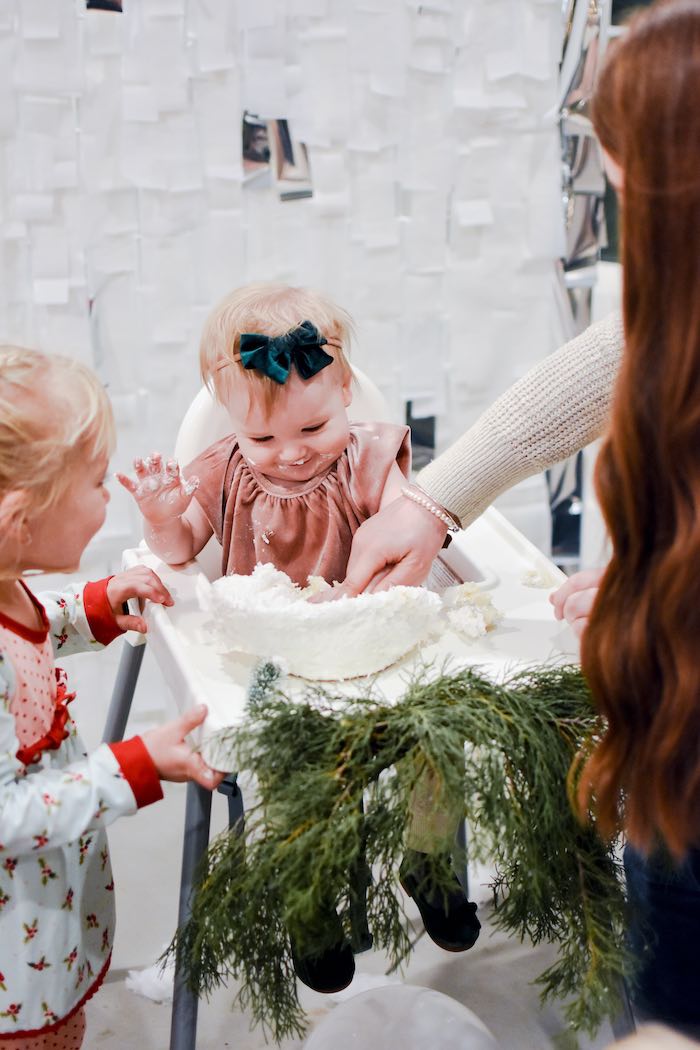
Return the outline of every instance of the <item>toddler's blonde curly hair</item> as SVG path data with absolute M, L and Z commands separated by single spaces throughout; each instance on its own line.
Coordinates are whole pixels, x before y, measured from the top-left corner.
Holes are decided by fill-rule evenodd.
M 82 463 L 111 456 L 115 445 L 115 428 L 112 410 L 108 397 L 97 376 L 81 363 L 60 355 L 48 355 L 34 350 L 5 345 L 0 347 L 0 499 L 10 492 L 20 490 L 27 493 L 29 506 L 34 514 L 50 508 L 65 489 Z

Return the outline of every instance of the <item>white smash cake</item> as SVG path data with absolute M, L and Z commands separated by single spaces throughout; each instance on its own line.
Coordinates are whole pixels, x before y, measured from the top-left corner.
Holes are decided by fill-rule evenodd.
M 451 588 L 442 597 L 423 588 L 399 586 L 376 594 L 368 593 L 321 603 L 308 603 L 308 597 L 329 587 L 322 579 L 312 577 L 307 588 L 301 589 L 284 573 L 267 564 L 258 564 L 251 576 L 227 575 L 212 584 L 200 577 L 200 604 L 213 615 L 219 644 L 224 650 L 241 652 L 276 660 L 291 674 L 313 680 L 339 680 L 376 674 L 397 661 L 415 647 L 435 640 L 447 626 L 459 631 L 458 608 L 479 606 L 478 615 L 468 615 L 469 629 L 463 632 L 472 638 L 493 627 L 499 618 L 488 597 L 469 584 Z

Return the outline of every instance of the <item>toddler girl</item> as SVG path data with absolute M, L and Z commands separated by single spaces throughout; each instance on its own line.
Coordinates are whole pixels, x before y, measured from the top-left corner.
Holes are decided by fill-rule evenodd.
M 218 780 L 183 739 L 205 717 L 205 708 L 120 744 L 102 745 L 87 756 L 67 706 L 75 694 L 69 692 L 65 673 L 53 665 L 54 654 L 101 648 L 126 629 L 146 630 L 142 617 L 126 615 L 122 604 L 132 596 L 172 605 L 170 594 L 151 570 L 139 569 L 36 599 L 21 579 L 28 570 L 59 572 L 75 570 L 87 543 L 104 522 L 108 495 L 103 483 L 114 440 L 114 426 L 109 403 L 95 376 L 77 362 L 12 347 L 0 347 L 0 1046 L 17 1050 L 81 1047 L 85 1026 L 83 1004 L 98 988 L 108 969 L 114 934 L 114 896 L 105 825 L 162 797 L 160 779 L 195 780 L 211 790 Z
M 311 574 L 331 582 L 344 580 L 353 535 L 362 523 L 402 493 L 411 465 L 408 427 L 384 423 L 349 423 L 347 413 L 352 396 L 352 373 L 345 352 L 352 331 L 349 315 L 318 293 L 284 285 L 256 284 L 234 291 L 215 308 L 205 324 L 200 351 L 201 376 L 230 414 L 233 432 L 203 452 L 181 473 L 173 460 L 164 465 L 159 453 L 135 462 L 136 480 L 119 475 L 120 480 L 135 497 L 145 518 L 145 536 L 148 546 L 167 563 L 178 564 L 195 557 L 214 533 L 222 546 L 222 573 L 251 574 L 257 562 L 271 562 L 303 587 Z M 417 879 L 402 871 L 402 881 L 416 899 L 427 923 L 436 914 L 443 945 L 457 951 L 472 945 L 480 928 L 474 910 L 458 888 L 452 916 L 446 916 L 441 903 L 420 904 Z M 332 991 L 349 983 L 354 970 L 353 956 L 338 927 L 338 949 L 314 961 L 294 956 L 299 978 L 319 991 Z M 455 943 L 443 931 L 461 907 L 469 912 L 459 916 Z M 339 924 L 334 908 L 323 920 Z

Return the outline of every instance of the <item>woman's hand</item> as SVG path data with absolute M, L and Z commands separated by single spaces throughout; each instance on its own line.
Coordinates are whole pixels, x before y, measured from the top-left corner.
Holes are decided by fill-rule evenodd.
M 106 590 L 107 598 L 116 622 L 122 631 L 134 630 L 146 634 L 147 628 L 144 617 L 123 612 L 123 604 L 132 598 L 138 598 L 141 603 L 147 599 L 155 603 L 171 607 L 175 603 L 168 590 L 155 572 L 144 566 L 138 566 L 116 574 L 109 580 Z
M 344 595 L 353 596 L 365 591 L 381 591 L 396 585 L 420 585 L 427 579 L 434 558 L 442 547 L 447 530 L 447 526 L 432 513 L 406 497 L 401 496 L 364 522 L 354 535 L 345 581 L 333 590 L 332 598 Z
M 206 705 L 200 705 L 179 718 L 142 734 L 142 740 L 148 751 L 161 779 L 174 782 L 194 781 L 208 790 L 212 790 L 224 779 L 225 773 L 212 770 L 186 740 L 186 735 L 203 722 L 207 714 Z
M 550 601 L 554 607 L 554 614 L 557 620 L 565 620 L 572 628 L 578 637 L 582 636 L 586 627 L 598 590 L 605 569 L 585 570 L 574 574 L 556 591 L 550 597 Z
M 145 519 L 153 526 L 167 525 L 184 514 L 191 502 L 194 493 L 199 483 L 197 478 L 183 479 L 176 460 L 170 459 L 164 465 L 161 453 L 154 452 L 144 460 L 138 458 L 134 460 L 136 480 L 120 473 L 116 474 L 117 479 L 134 497 Z

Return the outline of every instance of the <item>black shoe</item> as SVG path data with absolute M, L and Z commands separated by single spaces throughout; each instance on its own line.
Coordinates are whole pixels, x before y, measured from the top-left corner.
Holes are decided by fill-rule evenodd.
M 401 863 L 399 874 L 400 882 L 405 892 L 412 897 L 417 905 L 427 933 L 436 944 L 447 951 L 460 952 L 471 948 L 478 938 L 481 925 L 476 915 L 477 905 L 467 900 L 458 878 L 454 875 L 454 885 L 445 896 L 439 890 L 430 888 L 429 869 L 426 854 L 409 850 Z
M 352 981 L 355 971 L 354 957 L 350 943 L 344 936 L 342 925 L 335 909 L 329 909 L 328 914 L 323 916 L 323 928 L 326 933 L 331 930 L 334 937 L 331 946 L 316 953 L 302 952 L 295 942 L 295 938 L 290 934 L 291 953 L 294 969 L 300 981 L 317 992 L 330 993 L 339 991 L 347 987 Z

